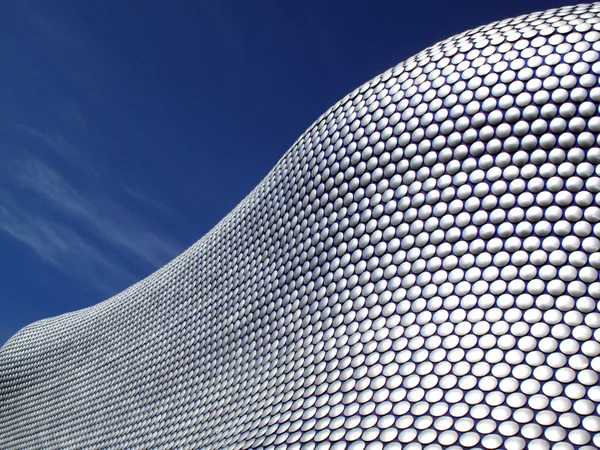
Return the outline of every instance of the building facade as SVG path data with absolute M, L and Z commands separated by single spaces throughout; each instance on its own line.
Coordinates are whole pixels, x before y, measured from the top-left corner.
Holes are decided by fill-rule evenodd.
M 162 448 L 205 449 L 491 449 L 588 450 L 600 448 L 600 281 L 600 210 L 598 203 L 600 188 L 600 4 L 590 4 L 540 12 L 483 26 L 438 43 L 368 82 L 333 105 L 293 145 L 263 181 L 209 233 L 165 267 L 116 296 L 90 308 L 37 322 L 20 331 L 0 349 L 0 449 Z

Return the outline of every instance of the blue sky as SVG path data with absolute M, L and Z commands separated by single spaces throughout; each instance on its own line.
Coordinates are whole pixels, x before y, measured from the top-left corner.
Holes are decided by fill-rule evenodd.
M 36 320 L 89 306 L 105 299 L 152 273 L 201 237 L 249 193 L 308 126 L 333 103 L 360 84 L 441 39 L 492 21 L 561 5 L 557 1 L 443 2 L 357 1 L 123 1 L 14 1 L 0 4 L 0 346 L 20 328 Z

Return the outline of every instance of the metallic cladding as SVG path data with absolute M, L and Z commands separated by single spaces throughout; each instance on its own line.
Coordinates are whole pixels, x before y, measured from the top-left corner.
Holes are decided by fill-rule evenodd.
M 256 189 L 202 239 L 162 269 L 114 297 L 91 308 L 34 323 L 18 333 L 0 349 L 0 449 L 50 448 L 323 449 L 593 449 L 600 447 L 600 281 L 600 210 L 598 203 L 600 188 L 600 4 L 560 8 L 493 23 L 438 43 L 361 86 L 329 109 L 303 134 Z

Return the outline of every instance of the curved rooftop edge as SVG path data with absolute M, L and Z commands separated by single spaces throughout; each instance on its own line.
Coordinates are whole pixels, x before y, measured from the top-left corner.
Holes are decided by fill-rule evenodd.
M 473 448 L 588 450 L 600 448 L 600 207 L 600 4 L 582 4 L 519 16 L 470 30 L 434 45 L 367 82 L 332 106 L 294 143 L 263 181 L 210 232 L 164 267 L 110 299 L 86 309 L 35 322 L 16 333 L 0 350 L 0 448 L 102 448 L 435 450 Z

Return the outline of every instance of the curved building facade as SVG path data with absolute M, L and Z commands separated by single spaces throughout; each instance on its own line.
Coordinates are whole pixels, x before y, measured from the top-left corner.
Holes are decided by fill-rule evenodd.
M 336 103 L 305 132 L 253 192 L 200 241 L 157 272 L 114 297 L 88 309 L 37 322 L 16 333 L 0 350 L 0 449 L 163 448 L 192 449 L 483 449 L 590 450 L 600 448 L 600 239 L 600 83 L 600 4 L 561 8 L 497 22 L 463 33 L 433 46 L 371 80 Z

